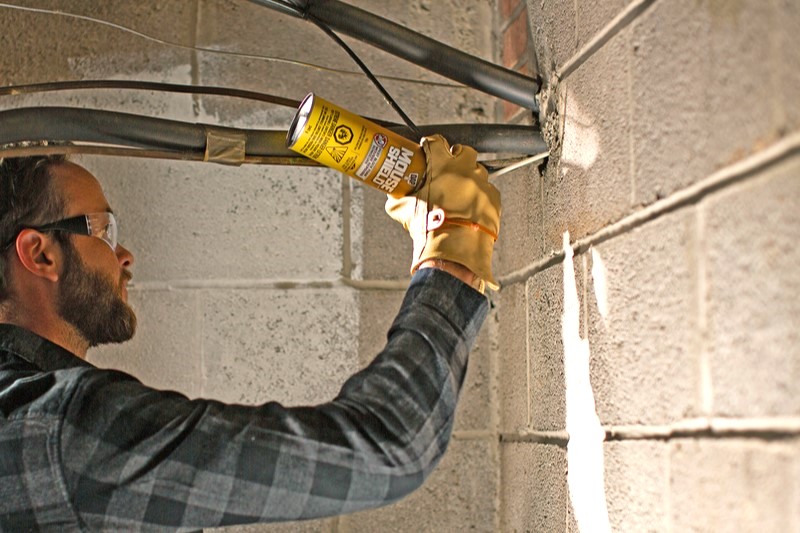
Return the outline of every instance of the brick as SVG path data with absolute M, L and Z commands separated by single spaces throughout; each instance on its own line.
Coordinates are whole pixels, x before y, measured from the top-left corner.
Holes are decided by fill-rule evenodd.
M 528 312 L 526 307 L 525 284 L 516 284 L 503 287 L 499 294 L 496 314 L 498 334 L 498 397 L 501 432 L 516 432 L 526 429 L 529 425 L 529 411 L 527 335 L 527 319 Z
M 709 157 L 709 119 L 708 99 L 702 80 L 707 79 L 712 68 L 708 51 L 711 45 L 708 25 L 695 0 L 680 0 L 671 2 L 657 2 L 632 24 L 633 59 L 632 72 L 632 132 L 634 159 L 635 204 L 648 204 L 708 175 L 714 168 L 713 159 Z
M 500 531 L 511 533 L 530 533 L 544 531 L 552 533 L 565 532 L 567 511 L 569 500 L 566 482 L 566 454 L 564 449 L 557 446 L 534 443 L 507 442 L 501 444 L 501 485 L 500 494 L 501 508 Z
M 511 68 L 518 64 L 527 60 L 526 55 L 528 40 L 528 34 L 527 17 L 521 12 L 507 28 L 503 34 L 503 42 L 502 53 L 503 63 L 506 68 Z
M 605 443 L 605 480 L 607 507 L 612 531 L 667 531 L 668 518 L 669 454 L 668 445 L 662 441 L 613 441 Z
M 556 70 L 575 54 L 577 47 L 575 20 L 575 9 L 574 2 L 528 2 L 528 10 L 529 24 L 540 74 L 547 81 Z
M 577 47 L 580 49 L 607 25 L 612 20 L 621 12 L 626 5 L 626 0 L 577 0 L 576 4 L 577 16 Z
M 200 328 L 197 315 L 197 297 L 193 291 L 147 291 L 137 290 L 132 286 L 130 292 L 130 302 L 137 315 L 137 332 L 132 340 L 122 344 L 101 346 L 89 352 L 89 359 L 95 365 L 106 368 L 112 368 L 130 373 L 151 387 L 178 391 L 190 397 L 200 397 L 202 378 L 202 355 L 198 338 Z
M 150 160 L 127 160 L 122 168 L 118 159 L 90 158 L 89 167 L 103 183 L 109 200 L 119 214 L 122 241 L 136 256 L 134 271 L 139 281 L 161 281 L 181 279 L 313 279 L 338 277 L 342 263 L 342 223 L 340 177 L 333 170 L 284 167 L 280 169 L 253 166 L 231 167 L 186 162 L 166 167 L 161 162 Z
M 206 291 L 201 302 L 203 313 L 202 335 L 205 376 L 203 395 L 223 401 L 241 403 L 255 403 L 277 401 L 292 405 L 320 403 L 334 398 L 344 381 L 357 369 L 357 304 L 354 294 L 348 290 L 302 290 L 282 291 L 260 290 L 234 290 L 230 291 Z
M 563 232 L 568 229 L 573 240 L 583 237 L 621 218 L 629 211 L 631 192 L 628 96 L 627 87 L 628 62 L 627 58 L 628 36 L 626 32 L 612 40 L 566 80 L 566 114 L 563 145 L 558 162 L 551 160 L 543 181 L 544 215 L 544 249 L 560 249 Z
M 520 5 L 521 1 L 519 0 L 501 0 L 498 2 L 499 6 L 499 10 L 503 21 L 504 21 L 510 18 L 516 8 Z
M 413 531 L 460 532 L 468 530 L 487 532 L 494 531 L 498 480 L 498 470 L 492 443 L 488 440 L 453 440 L 440 464 L 421 488 L 396 504 L 381 509 L 346 515 L 340 519 L 340 533 L 368 531 L 379 531 L 388 533 Z
M 535 430 L 548 431 L 563 430 L 565 426 L 566 402 L 564 355 L 562 336 L 562 321 L 564 294 L 563 263 L 539 273 L 529 280 L 527 286 L 529 333 L 531 427 Z M 581 307 L 581 335 L 585 336 L 583 326 L 585 319 L 583 308 L 584 281 L 582 257 L 576 257 L 574 267 L 578 296 Z
M 800 231 L 800 158 L 796 156 L 786 161 L 764 169 L 751 180 L 709 198 L 706 206 L 708 294 L 708 344 L 715 412 L 725 416 L 800 415 L 800 367 L 797 363 L 800 353 L 800 300 L 800 275 L 791 266 L 800 260 L 796 239 Z
M 740 439 L 712 440 L 681 439 L 671 442 L 671 457 L 670 490 L 672 531 L 708 531 L 744 533 L 790 531 L 797 523 L 800 510 L 791 490 L 787 490 L 793 483 L 793 461 L 796 456 L 797 442 L 770 442 Z
M 597 309 L 594 282 L 590 279 L 588 294 L 591 377 L 598 415 L 603 424 L 667 424 L 698 413 L 699 367 L 695 326 L 697 319 L 694 243 L 696 229 L 692 211 L 681 211 L 658 219 L 598 246 L 597 250 L 607 269 L 609 318 L 602 320 Z
M 542 237 L 543 213 L 541 195 L 541 176 L 536 167 L 525 167 L 499 177 L 493 182 L 501 193 L 502 207 L 501 228 L 494 255 L 498 269 L 495 276 L 521 269 L 539 259 L 544 253 Z

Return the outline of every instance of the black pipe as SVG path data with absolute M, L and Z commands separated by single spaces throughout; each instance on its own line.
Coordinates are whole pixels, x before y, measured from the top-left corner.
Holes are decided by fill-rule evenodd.
M 259 157 L 299 157 L 286 147 L 286 130 L 260 130 L 229 128 L 214 125 L 185 123 L 177 121 L 102 110 L 56 107 L 35 107 L 0 111 L 0 145 L 42 140 L 83 142 L 125 146 L 146 149 L 196 153 L 205 153 L 207 128 L 244 135 L 246 139 L 246 155 Z M 419 126 L 423 136 L 441 132 L 451 143 L 468 145 L 483 153 L 535 154 L 547 150 L 540 133 L 530 126 L 486 124 L 446 124 Z M 407 127 L 398 126 L 389 128 L 416 141 Z
M 376 15 L 337 0 L 295 0 L 289 3 L 266 0 L 250 0 L 257 4 L 299 17 L 313 19 L 335 30 L 367 43 L 424 68 L 478 90 L 538 112 L 538 102 L 535 97 L 540 88 L 539 83 L 534 79 L 463 52 Z

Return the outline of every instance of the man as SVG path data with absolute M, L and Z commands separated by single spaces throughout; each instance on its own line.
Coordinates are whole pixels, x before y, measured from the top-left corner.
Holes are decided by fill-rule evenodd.
M 496 287 L 490 268 L 492 248 L 499 226 L 500 199 L 471 148 L 449 146 L 437 135 L 423 141 L 428 163 L 427 180 L 416 196 L 387 200 L 387 212 L 410 231 L 414 240 L 413 278 L 384 349 L 367 368 L 348 379 L 335 400 L 313 407 L 287 408 L 272 402 L 261 406 L 229 405 L 151 389 L 125 373 L 98 369 L 84 360 L 88 349 L 97 344 L 126 341 L 134 334 L 136 321 L 126 297 L 134 257 L 117 240 L 116 220 L 97 180 L 86 169 L 60 158 L 9 159 L 0 163 L 0 381 L 0 531 L 54 530 L 183 530 L 246 523 L 315 518 L 375 507 L 395 501 L 420 485 L 444 453 L 451 432 L 456 399 L 466 371 L 467 356 L 487 312 L 483 284 Z

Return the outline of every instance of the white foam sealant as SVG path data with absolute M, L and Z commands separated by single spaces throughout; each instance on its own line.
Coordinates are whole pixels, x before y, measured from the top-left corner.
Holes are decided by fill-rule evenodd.
M 567 445 L 568 485 L 574 516 L 581 533 L 611 532 L 605 495 L 603 443 L 605 434 L 596 411 L 589 370 L 590 350 L 588 340 L 580 337 L 580 308 L 574 271 L 573 253 L 567 231 L 563 238 L 565 258 L 563 263 L 564 311 L 562 318 L 562 336 L 564 351 L 566 395 L 566 428 L 570 438 Z M 603 304 L 598 306 L 603 312 L 607 312 L 605 285 L 605 272 L 601 261 L 595 260 L 592 272 L 598 300 L 603 299 Z

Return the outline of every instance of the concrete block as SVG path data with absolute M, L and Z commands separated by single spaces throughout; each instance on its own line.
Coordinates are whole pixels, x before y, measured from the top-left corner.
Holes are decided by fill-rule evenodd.
M 625 32 L 610 41 L 566 80 L 566 109 L 563 144 L 558 164 L 549 163 L 543 182 L 544 222 L 544 250 L 561 250 L 563 231 L 568 230 L 573 239 L 584 237 L 621 218 L 629 211 L 631 198 L 630 157 L 630 128 L 628 82 L 628 33 Z
M 352 249 L 353 275 L 356 279 L 377 280 L 410 280 L 410 268 L 412 260 L 412 239 L 400 224 L 391 219 L 384 211 L 386 195 L 372 188 L 356 183 L 352 184 L 361 192 L 350 196 L 355 209 L 361 215 L 361 219 L 351 218 L 351 224 L 358 227 L 352 233 L 352 242 L 357 245 Z
M 203 54 L 198 59 L 200 78 L 207 83 L 221 83 L 236 78 L 237 86 L 297 99 L 314 92 L 356 113 L 397 122 L 402 122 L 381 95 L 344 51 L 312 24 L 256 5 L 202 2 L 199 40 L 205 46 L 271 57 L 271 60 Z M 427 71 L 353 39 L 347 39 L 348 43 L 375 74 L 399 77 L 405 81 L 385 80 L 384 85 L 412 119 L 420 123 L 452 122 L 456 116 L 465 122 L 488 121 L 490 100 L 474 91 L 453 87 L 453 83 Z M 392 20 L 471 53 L 491 58 L 491 26 L 478 23 L 488 18 L 489 6 L 462 0 L 441 5 L 415 2 L 387 4 L 370 0 L 353 3 L 358 7 Z M 426 82 L 444 82 L 450 86 L 425 85 Z M 213 104 L 206 109 L 213 115 L 219 108 Z M 268 42 L 265 42 L 265 28 L 269 28 Z M 295 60 L 292 65 L 280 59 Z M 333 72 L 329 68 L 347 72 Z
M 338 533 L 353 533 L 365 531 L 379 531 L 387 533 L 430 531 L 455 533 L 464 531 L 489 532 L 495 531 L 495 519 L 497 511 L 498 471 L 496 453 L 490 440 L 453 440 L 441 463 L 421 488 L 404 499 L 392 505 L 378 510 L 362 512 L 344 516 L 340 520 Z
M 564 294 L 563 265 L 559 264 L 539 273 L 528 281 L 527 291 L 528 307 L 530 375 L 530 393 L 531 426 L 534 430 L 551 431 L 565 429 L 566 403 L 564 356 L 562 333 L 563 300 Z M 585 337 L 585 318 L 583 260 L 580 256 L 575 258 L 574 268 L 578 296 L 581 307 L 581 334 Z
M 194 291 L 147 291 L 137 290 L 132 286 L 130 292 L 130 302 L 137 315 L 137 332 L 133 339 L 123 344 L 102 346 L 89 351 L 89 360 L 96 366 L 124 371 L 136 377 L 149 386 L 160 389 L 176 390 L 190 397 L 199 397 L 201 393 L 203 362 L 199 338 L 200 328 L 198 317 L 197 297 Z
M 531 32 L 540 76 L 546 80 L 577 51 L 577 46 L 575 6 L 574 2 L 528 2 L 528 9 L 529 25 Z
M 337 525 L 338 523 L 336 518 L 323 519 L 306 521 L 247 526 L 230 528 L 224 528 L 210 531 L 217 531 L 220 533 L 338 533 Z
M 501 229 L 495 248 L 494 258 L 496 267 L 495 276 L 514 271 L 523 268 L 542 256 L 544 252 L 542 237 L 543 217 L 541 193 L 541 175 L 537 169 L 528 167 L 499 177 L 493 182 L 501 193 L 502 207 Z
M 608 304 L 608 318 L 603 320 L 598 312 L 594 282 L 590 281 L 587 299 L 589 311 L 589 338 L 591 353 L 591 377 L 598 414 L 603 424 L 667 424 L 699 413 L 698 400 L 700 363 L 698 358 L 695 325 L 697 321 L 696 286 L 695 275 L 697 264 L 694 249 L 696 227 L 692 210 L 684 210 L 658 219 L 598 246 L 597 250 L 607 270 Z
M 576 28 L 577 36 L 577 45 L 578 49 L 584 46 L 589 41 L 624 9 L 627 3 L 625 0 L 577 0 L 576 4 L 577 18 Z
M 525 429 L 529 426 L 528 341 L 528 310 L 526 306 L 525 284 L 505 285 L 499 294 L 496 314 L 497 318 L 498 342 L 497 356 L 498 360 L 498 397 L 501 432 L 517 432 Z
M 800 439 L 795 439 L 793 444 L 795 452 L 794 471 L 792 475 L 794 482 L 793 488 L 794 500 L 790 507 L 794 509 L 800 509 Z M 791 529 L 796 531 L 800 529 L 800 513 L 795 512 L 791 520 L 792 525 Z
M 718 168 L 759 150 L 776 138 L 786 124 L 779 85 L 795 87 L 796 76 L 786 67 L 784 54 L 797 55 L 795 46 L 786 52 L 774 42 L 787 33 L 776 32 L 777 19 L 792 18 L 792 8 L 788 8 L 788 17 L 771 2 L 741 3 L 683 0 L 653 6 L 636 21 L 633 32 L 633 138 L 637 204 L 648 204 L 706 176 Z M 793 88 L 791 101 L 796 101 L 797 89 Z
M 203 395 L 229 402 L 260 403 L 273 400 L 292 405 L 319 403 L 333 399 L 346 379 L 358 368 L 357 300 L 351 290 L 298 290 L 282 291 L 260 290 L 206 291 L 201 302 L 203 313 L 202 340 L 204 379 Z
M 253 166 L 233 167 L 196 163 L 184 163 L 166 166 L 158 161 L 92 158 L 87 166 L 101 180 L 111 203 L 119 214 L 122 243 L 137 256 L 134 271 L 138 281 L 164 281 L 180 279 L 330 279 L 339 277 L 342 263 L 342 213 L 339 175 L 331 170 L 283 167 L 279 170 Z
M 708 96 L 708 119 L 709 153 L 705 156 L 712 162 L 721 165 L 740 159 L 745 155 L 760 150 L 777 136 L 782 123 L 780 98 L 775 96 L 779 91 L 775 84 L 785 66 L 774 63 L 776 59 L 770 35 L 774 33 L 777 19 L 784 17 L 783 12 L 775 9 L 775 2 L 751 2 L 737 3 L 708 1 L 701 4 L 695 15 L 698 19 L 708 18 L 710 46 L 709 51 L 711 71 L 706 75 L 705 89 Z M 748 102 L 744 114 L 742 102 Z M 795 46 L 800 43 L 795 36 Z M 794 54 L 799 55 L 794 46 Z
M 800 34 L 797 30 L 800 25 L 800 6 L 794 0 L 777 0 L 777 9 L 775 38 L 778 52 L 773 57 L 773 66 L 777 72 L 778 84 L 778 92 L 781 96 L 784 129 L 788 131 L 800 131 L 800 109 L 797 103 L 800 98 L 800 47 Z
M 140 72 L 157 73 L 162 70 L 169 70 L 176 64 L 189 65 L 191 55 L 188 51 L 167 46 L 110 26 L 87 20 L 53 14 L 6 9 L 0 13 L 0 47 L 4 52 L 0 60 L 0 78 L 4 85 L 43 82 L 66 79 L 75 79 L 88 69 L 96 76 L 109 78 L 121 73 Z M 39 9 L 47 8 L 118 24 L 155 38 L 190 46 L 194 22 L 193 4 L 160 0 L 146 4 L 133 4 L 117 0 L 104 2 L 73 1 L 30 5 Z
M 660 441 L 613 441 L 605 443 L 605 476 L 606 498 L 612 531 L 668 531 L 668 526 L 669 449 L 667 443 Z
M 406 291 L 374 290 L 365 290 L 357 292 L 358 306 L 358 316 L 361 317 L 358 332 L 359 362 L 361 367 L 367 366 L 386 345 L 388 332 L 397 313 L 402 303 Z
M 335 518 L 326 519 L 292 522 L 269 524 L 264 524 L 245 526 L 233 526 L 222 528 L 205 529 L 204 531 L 210 533 L 214 532 L 219 533 L 338 533 L 337 526 L 337 522 Z
M 492 377 L 493 349 L 488 324 L 485 324 L 470 355 L 467 372 L 456 412 L 455 431 L 490 431 L 495 429 L 495 407 L 492 403 L 494 396 Z M 487 318 L 487 322 L 495 320 L 491 315 Z
M 748 533 L 792 531 L 798 522 L 800 508 L 791 488 L 794 481 L 793 462 L 796 458 L 797 442 L 772 442 L 744 439 L 707 440 L 679 439 L 671 443 L 670 499 L 672 531 L 706 531 Z
M 708 347 L 715 412 L 724 416 L 800 415 L 800 314 L 800 277 L 796 269 L 788 266 L 800 261 L 800 253 L 795 242 L 800 230 L 800 158 L 796 157 L 763 170 L 755 178 L 710 197 L 706 203 L 708 299 Z
M 632 131 L 635 189 L 634 198 L 635 204 L 647 205 L 708 175 L 715 167 L 713 158 L 709 157 L 710 140 L 708 99 L 704 83 L 712 69 L 708 50 L 712 46 L 707 18 L 702 15 L 702 7 L 694 0 L 679 0 L 671 2 L 657 2 L 631 25 L 633 58 L 631 77 L 632 91 Z
M 500 498 L 500 531 L 511 533 L 549 532 L 554 533 L 565 532 L 567 527 L 567 510 L 569 506 L 569 498 L 566 481 L 566 453 L 564 449 L 557 446 L 535 443 L 508 442 L 501 443 Z
M 321 65 L 354 71 L 352 63 L 327 36 L 310 23 L 249 2 L 220 2 L 200 1 L 197 36 L 198 46 L 246 55 L 247 57 L 204 52 L 197 55 L 198 76 L 200 83 L 227 86 L 234 80 L 237 88 L 253 90 L 300 100 L 309 92 L 318 92 L 327 99 L 337 98 L 337 88 L 331 95 L 321 91 L 330 74 L 308 64 Z M 210 114 L 222 113 L 244 117 L 245 111 L 241 107 L 239 113 L 221 106 L 228 105 L 208 101 L 205 111 Z M 352 85 L 361 76 L 340 76 L 346 85 Z M 258 104 L 260 108 L 273 108 L 266 104 Z

